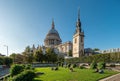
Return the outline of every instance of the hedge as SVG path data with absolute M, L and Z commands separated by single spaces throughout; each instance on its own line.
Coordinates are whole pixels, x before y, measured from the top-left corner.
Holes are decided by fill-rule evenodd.
M 5 65 L 10 66 L 13 62 L 12 58 L 8 57 L 0 56 L 0 65 Z
M 75 57 L 76 58 L 69 58 L 64 60 L 68 63 L 81 63 L 79 62 L 84 63 L 92 63 L 93 59 L 95 62 L 102 62 L 100 61 L 109 63 L 113 62 L 111 63 L 116 62 L 120 62 L 120 52 L 116 53 L 111 53 L 103 54 L 99 54 L 88 56 L 84 56 L 79 58 Z
M 17 75 L 12 78 L 12 81 L 32 81 L 35 76 L 35 73 L 34 72 L 30 70 L 25 70 L 27 71 L 24 71 Z
M 22 72 L 23 70 L 24 72 L 24 66 L 22 65 L 14 64 L 16 65 L 12 65 L 10 71 L 10 75 L 13 76 L 14 76 Z

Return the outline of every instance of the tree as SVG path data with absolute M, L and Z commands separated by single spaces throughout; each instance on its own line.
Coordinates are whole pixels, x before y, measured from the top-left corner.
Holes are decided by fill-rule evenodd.
M 46 51 L 46 55 L 45 55 L 47 60 L 45 61 L 50 62 L 51 61 L 51 57 L 52 49 L 51 48 L 47 48 Z
M 93 61 L 90 66 L 91 69 L 96 69 L 97 67 L 97 63 L 94 61 Z
M 14 63 L 18 63 L 19 64 L 24 63 L 24 55 L 20 54 L 16 54 L 15 58 Z
M 0 57 L 0 65 L 3 65 L 4 61 L 4 59 L 1 55 Z
M 8 57 L 0 56 L 0 65 L 7 65 L 9 67 L 13 62 L 12 58 Z
M 57 54 L 53 52 L 51 55 L 51 62 L 55 63 L 57 60 Z
M 13 53 L 9 56 L 13 59 L 13 64 L 15 62 L 16 54 L 17 53 Z
M 105 62 L 99 62 L 97 67 L 99 68 L 97 69 L 105 69 L 106 65 Z
M 53 62 L 53 63 L 57 61 L 57 54 L 53 51 L 55 50 L 51 48 L 47 48 L 46 51 L 46 55 L 45 55 L 47 60 L 45 61 L 49 62 Z
M 68 55 L 71 56 L 72 56 L 72 50 L 69 50 Z
M 17 53 L 13 53 L 9 56 L 13 59 L 13 63 L 18 64 L 24 63 L 24 57 L 25 59 L 24 55 Z
M 34 43 L 32 47 L 32 52 L 34 53 L 36 49 Z
M 93 51 L 99 51 L 101 49 L 97 48 L 94 48 Z
M 32 63 L 33 61 L 33 50 L 32 52 L 30 46 L 27 46 L 22 54 L 24 55 L 24 61 L 28 63 Z
M 30 53 L 24 52 L 22 53 L 24 57 L 24 61 L 27 63 L 32 63 L 33 61 L 33 53 Z
M 20 72 L 24 71 L 24 66 L 22 65 L 14 64 L 16 65 L 12 65 L 10 69 L 10 74 L 12 77 L 16 75 L 22 73 Z
M 40 62 L 44 61 L 43 60 L 43 54 L 42 49 L 38 49 L 40 50 L 36 50 L 34 54 L 35 61 Z
M 12 58 L 8 57 L 4 57 L 4 64 L 10 67 L 10 66 L 13 62 Z
M 63 54 L 59 54 L 57 57 L 58 62 L 64 62 L 64 55 Z

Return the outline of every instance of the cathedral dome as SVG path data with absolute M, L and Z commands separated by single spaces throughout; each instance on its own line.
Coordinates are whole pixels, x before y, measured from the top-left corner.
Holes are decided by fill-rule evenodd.
M 48 33 L 49 34 L 55 34 L 59 35 L 57 31 L 58 30 L 52 29 L 50 29 Z
M 62 42 L 59 35 L 58 31 L 54 28 L 54 21 L 52 21 L 52 27 L 47 34 L 45 40 L 44 39 L 45 46 L 49 47 L 53 46 L 58 45 Z
M 61 41 L 59 34 L 57 31 L 58 30 L 52 29 L 51 28 L 46 36 L 45 40 L 53 39 Z

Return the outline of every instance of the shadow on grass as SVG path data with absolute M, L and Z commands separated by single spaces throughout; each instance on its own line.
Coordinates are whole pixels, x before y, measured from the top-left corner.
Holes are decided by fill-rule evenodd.
M 40 78 L 41 75 L 45 75 L 44 74 L 43 72 L 38 72 L 34 73 L 36 74 L 35 78 Z M 34 80 L 36 79 L 32 80 L 33 81 L 44 81 L 42 80 Z

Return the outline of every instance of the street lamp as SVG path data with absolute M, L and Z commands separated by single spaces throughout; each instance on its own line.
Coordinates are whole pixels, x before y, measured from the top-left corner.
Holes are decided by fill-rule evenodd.
M 7 57 L 8 55 L 8 46 L 7 45 L 3 45 L 7 48 Z

